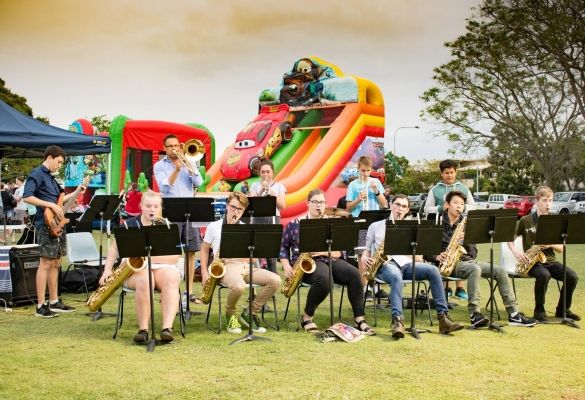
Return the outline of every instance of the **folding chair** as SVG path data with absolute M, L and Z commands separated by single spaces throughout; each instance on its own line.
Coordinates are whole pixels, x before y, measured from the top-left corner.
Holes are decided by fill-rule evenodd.
M 230 289 L 219 282 L 215 290 L 217 292 L 218 304 L 218 323 L 217 328 L 212 326 L 209 322 L 213 300 L 213 296 L 212 295 L 208 305 L 208 309 L 205 322 L 208 329 L 218 334 L 222 332 L 222 322 L 223 318 L 222 311 L 222 300 L 221 293 L 223 289 Z M 272 299 L 274 311 L 274 324 L 268 322 L 265 318 L 264 306 L 262 309 L 261 316 L 262 322 L 271 328 L 277 331 L 279 330 L 278 315 L 276 301 L 276 297 L 272 295 Z M 257 288 L 261 288 L 262 286 L 253 283 L 252 288 L 253 292 Z
M 69 261 L 69 265 L 62 278 L 61 282 L 64 282 L 71 267 L 81 269 L 87 299 L 89 299 L 89 293 L 84 268 L 88 267 L 92 268 L 96 268 L 100 266 L 100 255 L 95 240 L 90 232 L 66 233 L 67 245 L 67 257 Z

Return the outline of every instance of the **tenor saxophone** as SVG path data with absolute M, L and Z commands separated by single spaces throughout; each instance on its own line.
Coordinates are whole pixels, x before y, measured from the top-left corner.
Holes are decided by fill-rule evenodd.
M 208 266 L 209 276 L 202 288 L 202 294 L 200 298 L 204 304 L 208 304 L 211 300 L 216 287 L 218 282 L 225 274 L 225 270 L 226 266 L 222 259 L 217 258 Z
M 529 261 L 527 263 L 519 262 L 516 264 L 515 271 L 517 276 L 523 277 L 527 277 L 530 271 L 537 262 L 543 263 L 546 262 L 546 256 L 542 250 L 546 247 L 541 245 L 532 245 L 525 253 L 525 254 Z
M 305 273 L 306 274 L 310 274 L 314 272 L 316 268 L 316 264 L 314 260 L 310 257 L 309 253 L 301 253 L 299 257 L 293 266 L 293 272 L 290 278 L 287 277 L 284 281 L 281 289 L 281 293 L 285 295 L 288 299 L 294 294 L 300 283 Z
M 366 266 L 363 276 L 369 281 L 374 280 L 379 270 L 385 263 L 389 261 L 389 256 L 384 255 L 384 243 L 383 241 L 377 249 L 373 257 L 374 261 L 370 266 Z
M 451 276 L 452 273 L 458 263 L 460 258 L 463 254 L 467 254 L 467 252 L 462 245 L 464 238 L 464 234 L 466 222 L 467 218 L 465 217 L 459 224 L 453 233 L 452 237 L 446 250 L 445 251 L 447 254 L 447 259 L 439 264 L 439 270 L 442 276 L 447 277 Z
M 99 310 L 102 306 L 111 296 L 134 272 L 142 270 L 146 267 L 146 258 L 142 257 L 133 257 L 131 258 L 123 259 L 119 266 L 106 281 L 103 285 L 102 285 L 91 295 L 86 304 L 91 312 Z

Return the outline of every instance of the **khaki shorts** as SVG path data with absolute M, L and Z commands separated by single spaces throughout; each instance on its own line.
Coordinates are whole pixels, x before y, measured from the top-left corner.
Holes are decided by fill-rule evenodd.
M 52 237 L 47 226 L 44 226 L 39 230 L 37 240 L 39 245 L 40 257 L 50 258 L 53 259 L 60 258 L 67 255 L 66 246 L 66 237 L 65 233 L 58 237 Z

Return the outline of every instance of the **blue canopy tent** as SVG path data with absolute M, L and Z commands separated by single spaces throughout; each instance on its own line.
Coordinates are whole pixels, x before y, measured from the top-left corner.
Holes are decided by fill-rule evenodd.
M 67 155 L 85 155 L 105 153 L 110 153 L 111 149 L 109 137 L 82 135 L 49 125 L 19 112 L 0 100 L 0 159 L 5 157 L 14 158 L 42 157 L 47 145 L 57 145 L 64 149 Z

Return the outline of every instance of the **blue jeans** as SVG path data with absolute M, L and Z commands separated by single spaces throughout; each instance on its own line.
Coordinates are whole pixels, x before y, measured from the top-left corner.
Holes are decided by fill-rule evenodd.
M 390 285 L 391 289 L 389 297 L 391 308 L 392 318 L 403 315 L 402 302 L 403 279 L 409 280 L 412 279 L 412 263 L 404 265 L 401 269 L 393 260 L 383 265 L 379 271 L 377 277 Z M 448 312 L 448 308 L 444 292 L 441 276 L 437 268 L 429 264 L 421 263 L 416 263 L 416 280 L 428 280 L 433 297 L 435 301 L 437 313 L 440 315 Z

